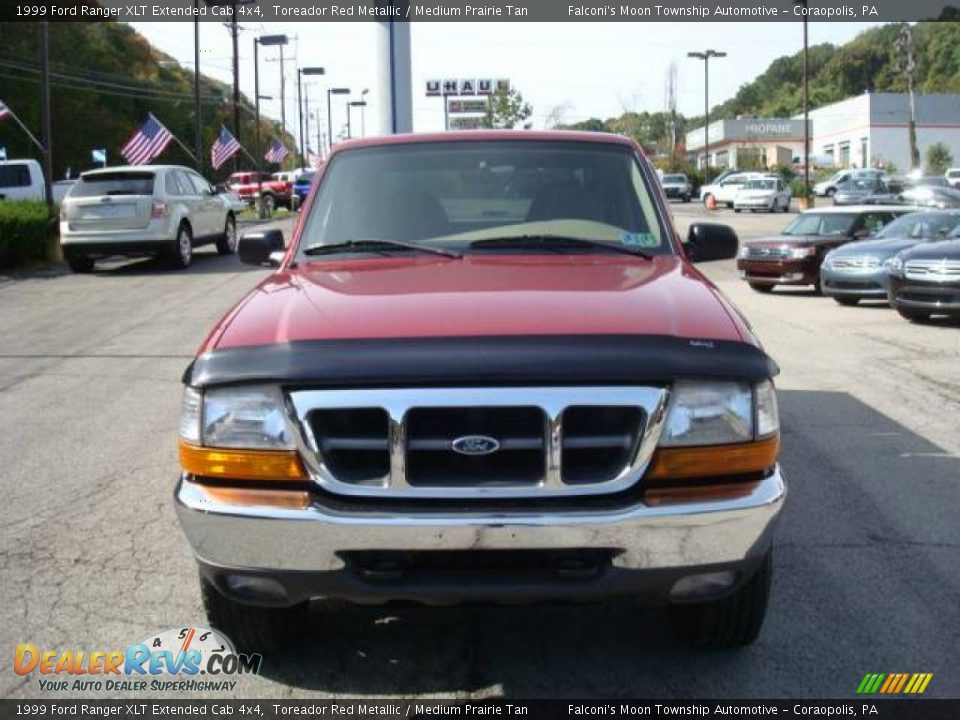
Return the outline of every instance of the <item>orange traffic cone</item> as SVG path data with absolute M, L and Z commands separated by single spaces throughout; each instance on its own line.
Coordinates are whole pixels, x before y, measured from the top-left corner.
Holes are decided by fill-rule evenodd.
M 717 202 L 715 197 L 711 194 L 707 196 L 705 204 L 707 210 L 717 210 Z

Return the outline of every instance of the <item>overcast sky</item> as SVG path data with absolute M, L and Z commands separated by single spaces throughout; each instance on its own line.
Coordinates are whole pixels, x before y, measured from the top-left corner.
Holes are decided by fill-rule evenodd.
M 442 101 L 424 96 L 424 81 L 435 77 L 507 77 L 534 107 L 533 126 L 542 127 L 551 111 L 559 107 L 565 122 L 620 115 L 624 110 L 655 111 L 665 108 L 665 81 L 670 62 L 678 63 L 678 110 L 689 116 L 703 113 L 703 63 L 686 57 L 687 51 L 711 48 L 728 52 L 728 57 L 711 61 L 711 105 L 724 101 L 778 57 L 802 49 L 802 32 L 800 23 L 526 23 L 460 23 L 426 22 L 412 24 L 412 57 L 414 129 L 419 132 L 443 129 Z M 286 33 L 293 39 L 285 55 L 297 57 L 286 64 L 287 127 L 296 132 L 296 66 L 324 65 L 328 76 L 310 79 L 311 103 L 325 97 L 326 82 L 351 88 L 357 96 L 363 88 L 376 88 L 375 23 L 301 23 L 244 23 L 240 42 L 241 90 L 253 97 L 252 38 L 259 34 Z M 201 22 L 201 72 L 231 82 L 231 44 L 228 30 L 219 23 Z M 132 23 L 153 44 L 192 68 L 193 39 L 192 22 L 155 23 Z M 264 103 L 264 113 L 280 118 L 280 63 L 264 61 L 278 56 L 277 47 L 261 50 L 261 93 L 278 99 Z M 875 23 L 810 23 L 810 43 L 844 43 Z M 343 99 L 334 98 L 334 135 L 346 121 Z M 369 93 L 368 122 L 381 98 Z M 359 111 L 354 109 L 354 135 L 359 135 Z M 315 106 L 326 123 L 326 104 Z

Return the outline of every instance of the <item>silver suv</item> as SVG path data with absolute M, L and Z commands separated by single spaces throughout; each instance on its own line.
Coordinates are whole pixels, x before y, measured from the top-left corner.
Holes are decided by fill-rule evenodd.
M 184 268 L 190 265 L 194 247 L 215 242 L 218 252 L 224 255 L 236 250 L 236 221 L 230 205 L 207 181 L 194 171 L 186 167 L 157 165 L 106 168 L 83 173 L 62 202 L 60 213 L 60 241 L 65 260 L 74 272 L 91 272 L 97 258 L 119 255 L 132 256 L 163 256 L 173 267 Z

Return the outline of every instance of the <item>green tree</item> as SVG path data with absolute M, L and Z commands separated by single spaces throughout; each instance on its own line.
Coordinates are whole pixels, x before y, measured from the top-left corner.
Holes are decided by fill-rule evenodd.
M 525 102 L 520 91 L 512 88 L 499 88 L 490 98 L 487 113 L 482 122 L 482 127 L 496 129 L 512 129 L 529 119 L 533 111 L 529 103 Z
M 947 145 L 941 142 L 930 145 L 926 152 L 927 170 L 930 174 L 941 175 L 953 164 L 953 157 Z

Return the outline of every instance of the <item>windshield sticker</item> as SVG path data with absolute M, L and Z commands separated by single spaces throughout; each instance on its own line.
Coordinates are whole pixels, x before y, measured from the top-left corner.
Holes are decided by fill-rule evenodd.
M 650 233 L 632 233 L 624 231 L 620 235 L 620 241 L 622 245 L 629 247 L 653 248 L 658 247 L 659 243 L 654 235 Z

